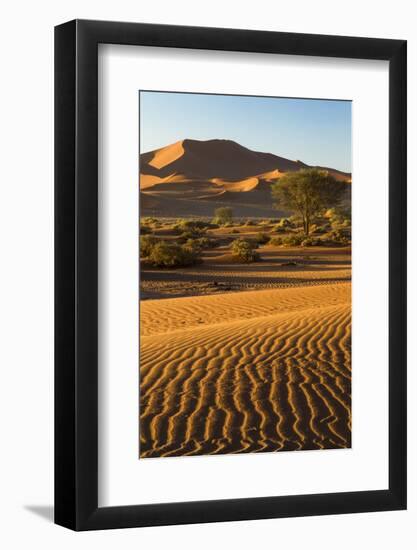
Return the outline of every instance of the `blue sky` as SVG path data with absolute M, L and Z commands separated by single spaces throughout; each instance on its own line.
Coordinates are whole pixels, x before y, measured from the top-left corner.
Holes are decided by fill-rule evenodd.
M 218 139 L 228 139 L 233 140 L 252 150 L 272 153 L 293 160 L 300 160 L 308 164 L 325 166 L 351 172 L 351 101 L 342 101 L 259 97 L 159 92 L 142 92 L 140 94 L 140 153 L 156 149 L 186 138 L 199 140 Z

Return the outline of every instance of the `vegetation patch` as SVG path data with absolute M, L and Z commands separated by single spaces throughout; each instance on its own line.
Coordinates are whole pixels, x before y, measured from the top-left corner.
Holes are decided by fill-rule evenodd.
M 156 267 L 167 268 L 184 267 L 194 265 L 200 261 L 200 249 L 187 244 L 181 245 L 174 243 L 168 243 L 165 241 L 160 241 L 153 246 L 148 258 L 151 264 Z
M 255 245 L 250 241 L 246 239 L 236 239 L 232 244 L 231 248 L 232 252 L 232 255 L 238 258 L 245 263 L 250 263 L 260 260 L 259 254 L 255 251 Z

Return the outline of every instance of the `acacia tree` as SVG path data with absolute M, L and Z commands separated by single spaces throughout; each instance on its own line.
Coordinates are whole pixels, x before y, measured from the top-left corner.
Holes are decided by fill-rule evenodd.
M 276 208 L 282 208 L 292 210 L 296 212 L 301 216 L 305 235 L 309 236 L 310 226 L 315 216 L 319 215 L 327 209 L 338 205 L 346 190 L 346 184 L 337 180 L 326 171 L 314 168 L 300 170 L 296 172 L 288 172 L 278 180 L 271 186 L 272 195 Z

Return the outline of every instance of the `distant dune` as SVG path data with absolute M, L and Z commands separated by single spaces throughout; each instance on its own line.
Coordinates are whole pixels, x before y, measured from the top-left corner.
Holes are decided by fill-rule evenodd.
M 181 200 L 205 201 L 209 200 L 218 202 L 220 206 L 233 206 L 235 216 L 274 216 L 270 191 L 271 183 L 288 171 L 295 171 L 308 167 L 305 163 L 286 159 L 269 153 L 251 151 L 235 142 L 227 140 L 218 140 L 200 141 L 186 139 L 157 150 L 140 155 L 141 214 L 148 215 L 167 216 L 171 215 L 192 216 L 200 215 L 211 216 L 213 212 L 213 204 L 181 204 Z M 350 181 L 351 175 L 331 168 L 324 168 L 339 180 Z M 249 206 L 261 209 L 258 214 L 246 210 Z M 161 197 L 169 197 L 169 206 L 163 201 Z M 146 199 L 145 195 L 154 198 L 154 201 Z
M 233 293 L 220 295 L 145 301 L 141 305 L 140 457 L 255 452 L 350 447 L 351 419 L 350 325 L 351 319 L 350 282 L 331 285 Z

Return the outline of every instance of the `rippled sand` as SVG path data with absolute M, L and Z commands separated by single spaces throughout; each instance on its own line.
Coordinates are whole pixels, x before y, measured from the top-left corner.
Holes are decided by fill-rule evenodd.
M 158 300 L 146 300 L 141 303 L 140 426 L 140 457 L 153 457 L 351 447 L 351 283 L 315 285 Z

